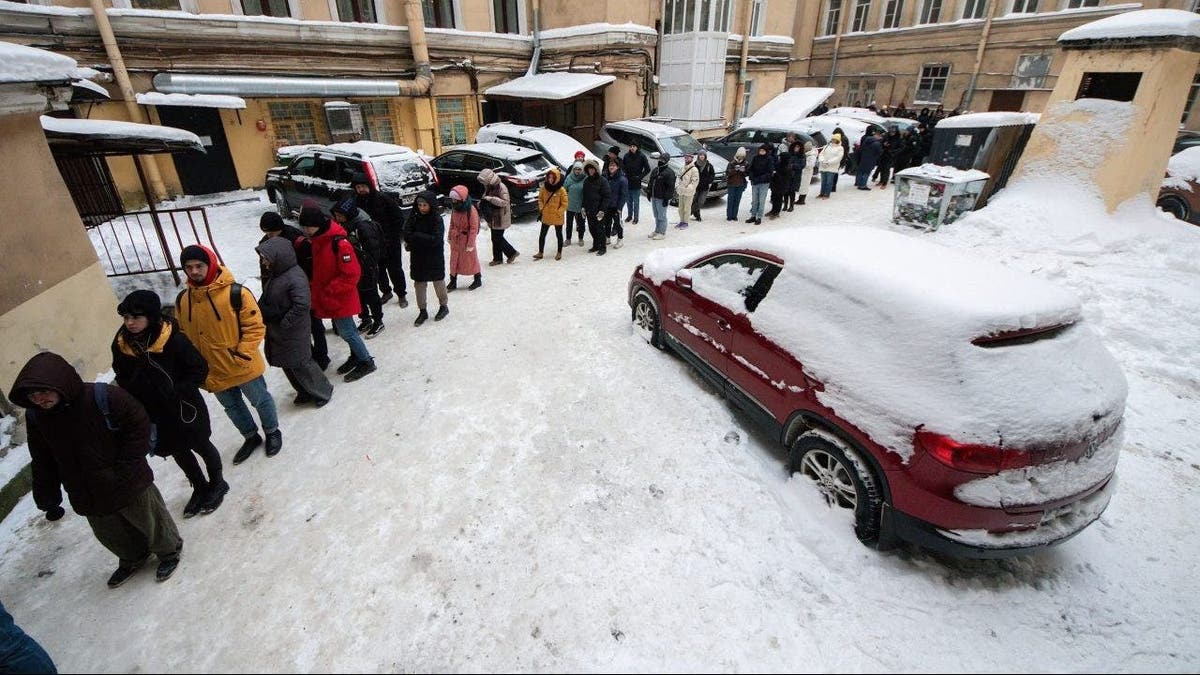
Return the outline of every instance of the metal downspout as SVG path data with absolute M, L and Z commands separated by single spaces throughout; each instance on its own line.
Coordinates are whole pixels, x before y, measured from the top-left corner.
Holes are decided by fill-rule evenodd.
M 742 20 L 742 40 L 737 80 L 735 89 L 733 113 L 730 120 L 736 120 L 740 117 L 739 108 L 744 97 L 747 78 L 747 68 L 750 40 L 751 24 L 754 0 L 744 0 L 744 10 Z
M 420 0 L 404 0 L 404 8 L 416 75 L 413 80 L 402 80 L 397 83 L 399 88 L 398 95 L 402 96 L 419 97 L 428 95 L 431 90 L 433 79 L 431 66 L 424 28 L 424 17 Z
M 102 0 L 90 0 L 91 9 L 108 59 L 113 69 L 115 78 L 121 93 L 131 121 L 139 123 L 148 123 L 148 119 L 143 110 L 136 102 L 136 96 L 129 78 L 128 73 L 105 10 Z M 165 199 L 168 195 L 157 164 L 152 156 L 138 155 L 134 159 L 144 170 L 153 194 L 146 195 L 149 202 Z
M 540 0 L 532 0 L 533 30 L 533 52 L 530 64 L 526 74 L 528 76 L 536 75 L 539 65 L 541 52 L 540 29 Z
M 989 13 L 984 25 L 980 41 L 978 46 L 971 76 L 966 90 L 963 97 L 960 101 L 960 106 L 963 111 L 969 110 L 970 105 L 974 94 L 984 55 L 990 35 L 990 31 L 998 2 L 993 2 L 989 7 Z

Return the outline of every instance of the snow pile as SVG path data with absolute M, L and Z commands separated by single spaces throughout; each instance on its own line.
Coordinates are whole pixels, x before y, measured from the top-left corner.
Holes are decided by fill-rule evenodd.
M 744 291 L 752 287 L 762 275 L 763 268 L 751 269 L 736 263 L 728 263 L 719 265 L 706 265 L 690 270 L 694 291 L 724 307 L 735 314 L 740 314 L 746 311 Z
M 946 183 L 965 183 L 989 179 L 990 175 L 977 169 L 963 170 L 952 167 L 928 163 L 915 167 L 913 167 L 897 172 L 895 176 L 918 177 Z
M 107 91 L 104 87 L 97 83 L 87 79 L 77 79 L 72 81 L 72 86 L 86 89 L 92 92 L 100 95 L 105 98 L 111 98 Z
M 197 107 L 232 109 L 246 109 L 246 104 L 242 97 L 227 95 L 167 93 L 157 92 L 136 93 L 136 102 L 143 105 Z
M 1015 112 L 984 112 L 980 113 L 967 113 L 946 118 L 938 122 L 937 129 L 958 128 L 985 128 L 1011 126 L 1033 125 L 1037 123 L 1040 117 L 1039 113 Z
M 1168 162 L 1167 179 L 1163 181 L 1163 186 L 1181 190 L 1192 191 L 1194 183 L 1200 179 L 1200 146 L 1188 148 L 1172 156 Z
M 562 100 L 574 97 L 614 82 L 616 76 L 585 73 L 553 72 L 522 76 L 485 90 L 485 95 L 553 100 Z
M 0 83 L 29 82 L 55 82 L 76 79 L 77 62 L 70 57 L 35 48 L 0 41 Z
M 1053 105 L 1041 118 L 1036 132 L 1053 141 L 1054 147 L 1043 146 L 1041 154 L 1036 154 L 1038 147 L 1027 147 L 1022 158 L 1023 164 L 1021 176 L 1038 176 L 1038 180 L 1064 180 L 1082 190 L 1095 191 L 1095 172 L 1109 159 L 1106 149 L 1123 147 L 1129 138 L 1131 124 L 1136 112 L 1132 103 L 1098 99 L 1079 99 Z
M 835 90 L 831 88 L 815 87 L 798 87 L 789 89 L 778 95 L 758 109 L 754 114 L 742 120 L 742 126 L 788 126 L 804 119 L 808 114 L 831 96 Z
M 171 141 L 191 142 L 197 146 L 201 145 L 199 137 L 192 132 L 172 127 L 110 120 L 74 119 L 53 118 L 48 116 L 41 116 L 41 124 L 44 131 L 83 136 L 108 137 L 129 137 Z
M 1060 35 L 1059 42 L 1112 39 L 1180 36 L 1200 38 L 1200 14 L 1188 11 L 1173 9 L 1147 9 L 1124 13 L 1097 20 L 1069 30 Z

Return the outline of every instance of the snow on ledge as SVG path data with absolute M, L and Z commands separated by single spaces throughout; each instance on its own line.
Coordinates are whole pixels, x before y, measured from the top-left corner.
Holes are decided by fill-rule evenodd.
M 190 94 L 153 92 L 137 93 L 136 102 L 143 105 L 193 107 L 210 108 L 239 109 L 246 109 L 245 100 L 240 97 L 227 95 Z
M 615 76 L 584 73 L 557 72 L 523 76 L 486 89 L 484 93 L 489 96 L 502 96 L 551 100 L 563 100 L 577 96 L 615 81 Z
M 791 46 L 795 44 L 795 40 L 792 37 L 784 35 L 763 35 L 761 36 L 751 36 L 750 40 L 752 44 L 756 43 L 777 44 Z M 734 42 L 741 42 L 744 37 L 740 34 L 730 34 L 727 39 Z
M 1172 9 L 1148 9 L 1129 12 L 1097 20 L 1069 30 L 1060 35 L 1058 42 L 1093 40 L 1179 36 L 1200 38 L 1200 14 L 1188 11 Z
M 966 183 L 981 180 L 986 180 L 990 178 L 989 174 L 976 169 L 962 170 L 952 167 L 928 163 L 917 167 L 908 168 L 896 173 L 895 176 L 917 177 L 924 178 L 946 183 Z
M 1014 126 L 1033 125 L 1037 123 L 1041 114 L 1020 112 L 983 112 L 981 113 L 968 113 L 942 119 L 937 125 L 937 129 L 956 128 L 980 128 Z
M 123 136 L 168 141 L 181 141 L 201 145 L 199 137 L 190 131 L 166 126 L 109 120 L 75 119 L 65 119 L 41 116 L 40 120 L 43 130 L 67 134 L 98 136 Z
M 76 78 L 77 64 L 75 60 L 67 56 L 31 47 L 4 42 L 0 42 L 0 83 L 31 82 L 47 82 L 68 81 Z
M 657 32 L 650 27 L 634 23 L 615 24 L 609 23 L 593 23 L 581 25 L 540 31 L 541 39 L 549 39 L 618 32 L 643 34 L 657 36 Z

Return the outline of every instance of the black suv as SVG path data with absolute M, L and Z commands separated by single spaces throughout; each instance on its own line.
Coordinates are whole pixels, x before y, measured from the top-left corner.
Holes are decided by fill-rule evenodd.
M 491 169 L 497 174 L 508 188 L 514 217 L 538 212 L 537 197 L 539 184 L 553 166 L 538 150 L 501 143 L 478 143 L 470 145 L 452 146 L 430 162 L 437 174 L 437 192 L 444 195 L 457 185 L 464 185 L 474 199 L 482 196 L 484 188 L 478 180 L 478 173 L 484 169 Z
M 288 218 L 297 212 L 305 199 L 311 199 L 327 210 L 340 195 L 350 190 L 352 176 L 357 173 L 364 173 L 378 190 L 393 195 L 406 207 L 410 207 L 418 193 L 433 186 L 436 180 L 434 172 L 421 156 L 403 146 L 365 141 L 324 146 L 316 146 L 295 154 L 288 165 L 268 169 L 266 176 L 266 190 L 269 198 L 283 217 Z

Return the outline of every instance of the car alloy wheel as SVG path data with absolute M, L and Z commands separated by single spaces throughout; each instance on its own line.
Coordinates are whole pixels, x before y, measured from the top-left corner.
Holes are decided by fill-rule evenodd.
M 1180 220 L 1187 221 L 1189 216 L 1189 209 L 1184 201 L 1175 197 L 1165 197 L 1159 200 L 1157 204 L 1158 208 Z
M 804 433 L 792 444 L 790 456 L 790 474 L 799 474 L 810 481 L 830 506 L 852 510 L 855 515 L 855 531 L 860 541 L 872 547 L 879 541 L 882 506 L 882 499 L 878 481 L 865 461 L 856 450 L 833 434 L 819 429 Z
M 277 194 L 275 200 L 277 211 L 282 218 L 287 219 L 291 219 L 291 212 L 286 200 L 281 194 Z
M 645 292 L 639 292 L 635 298 L 633 310 L 633 324 L 635 331 L 650 345 L 661 348 L 661 340 L 659 332 L 659 321 L 657 309 Z

